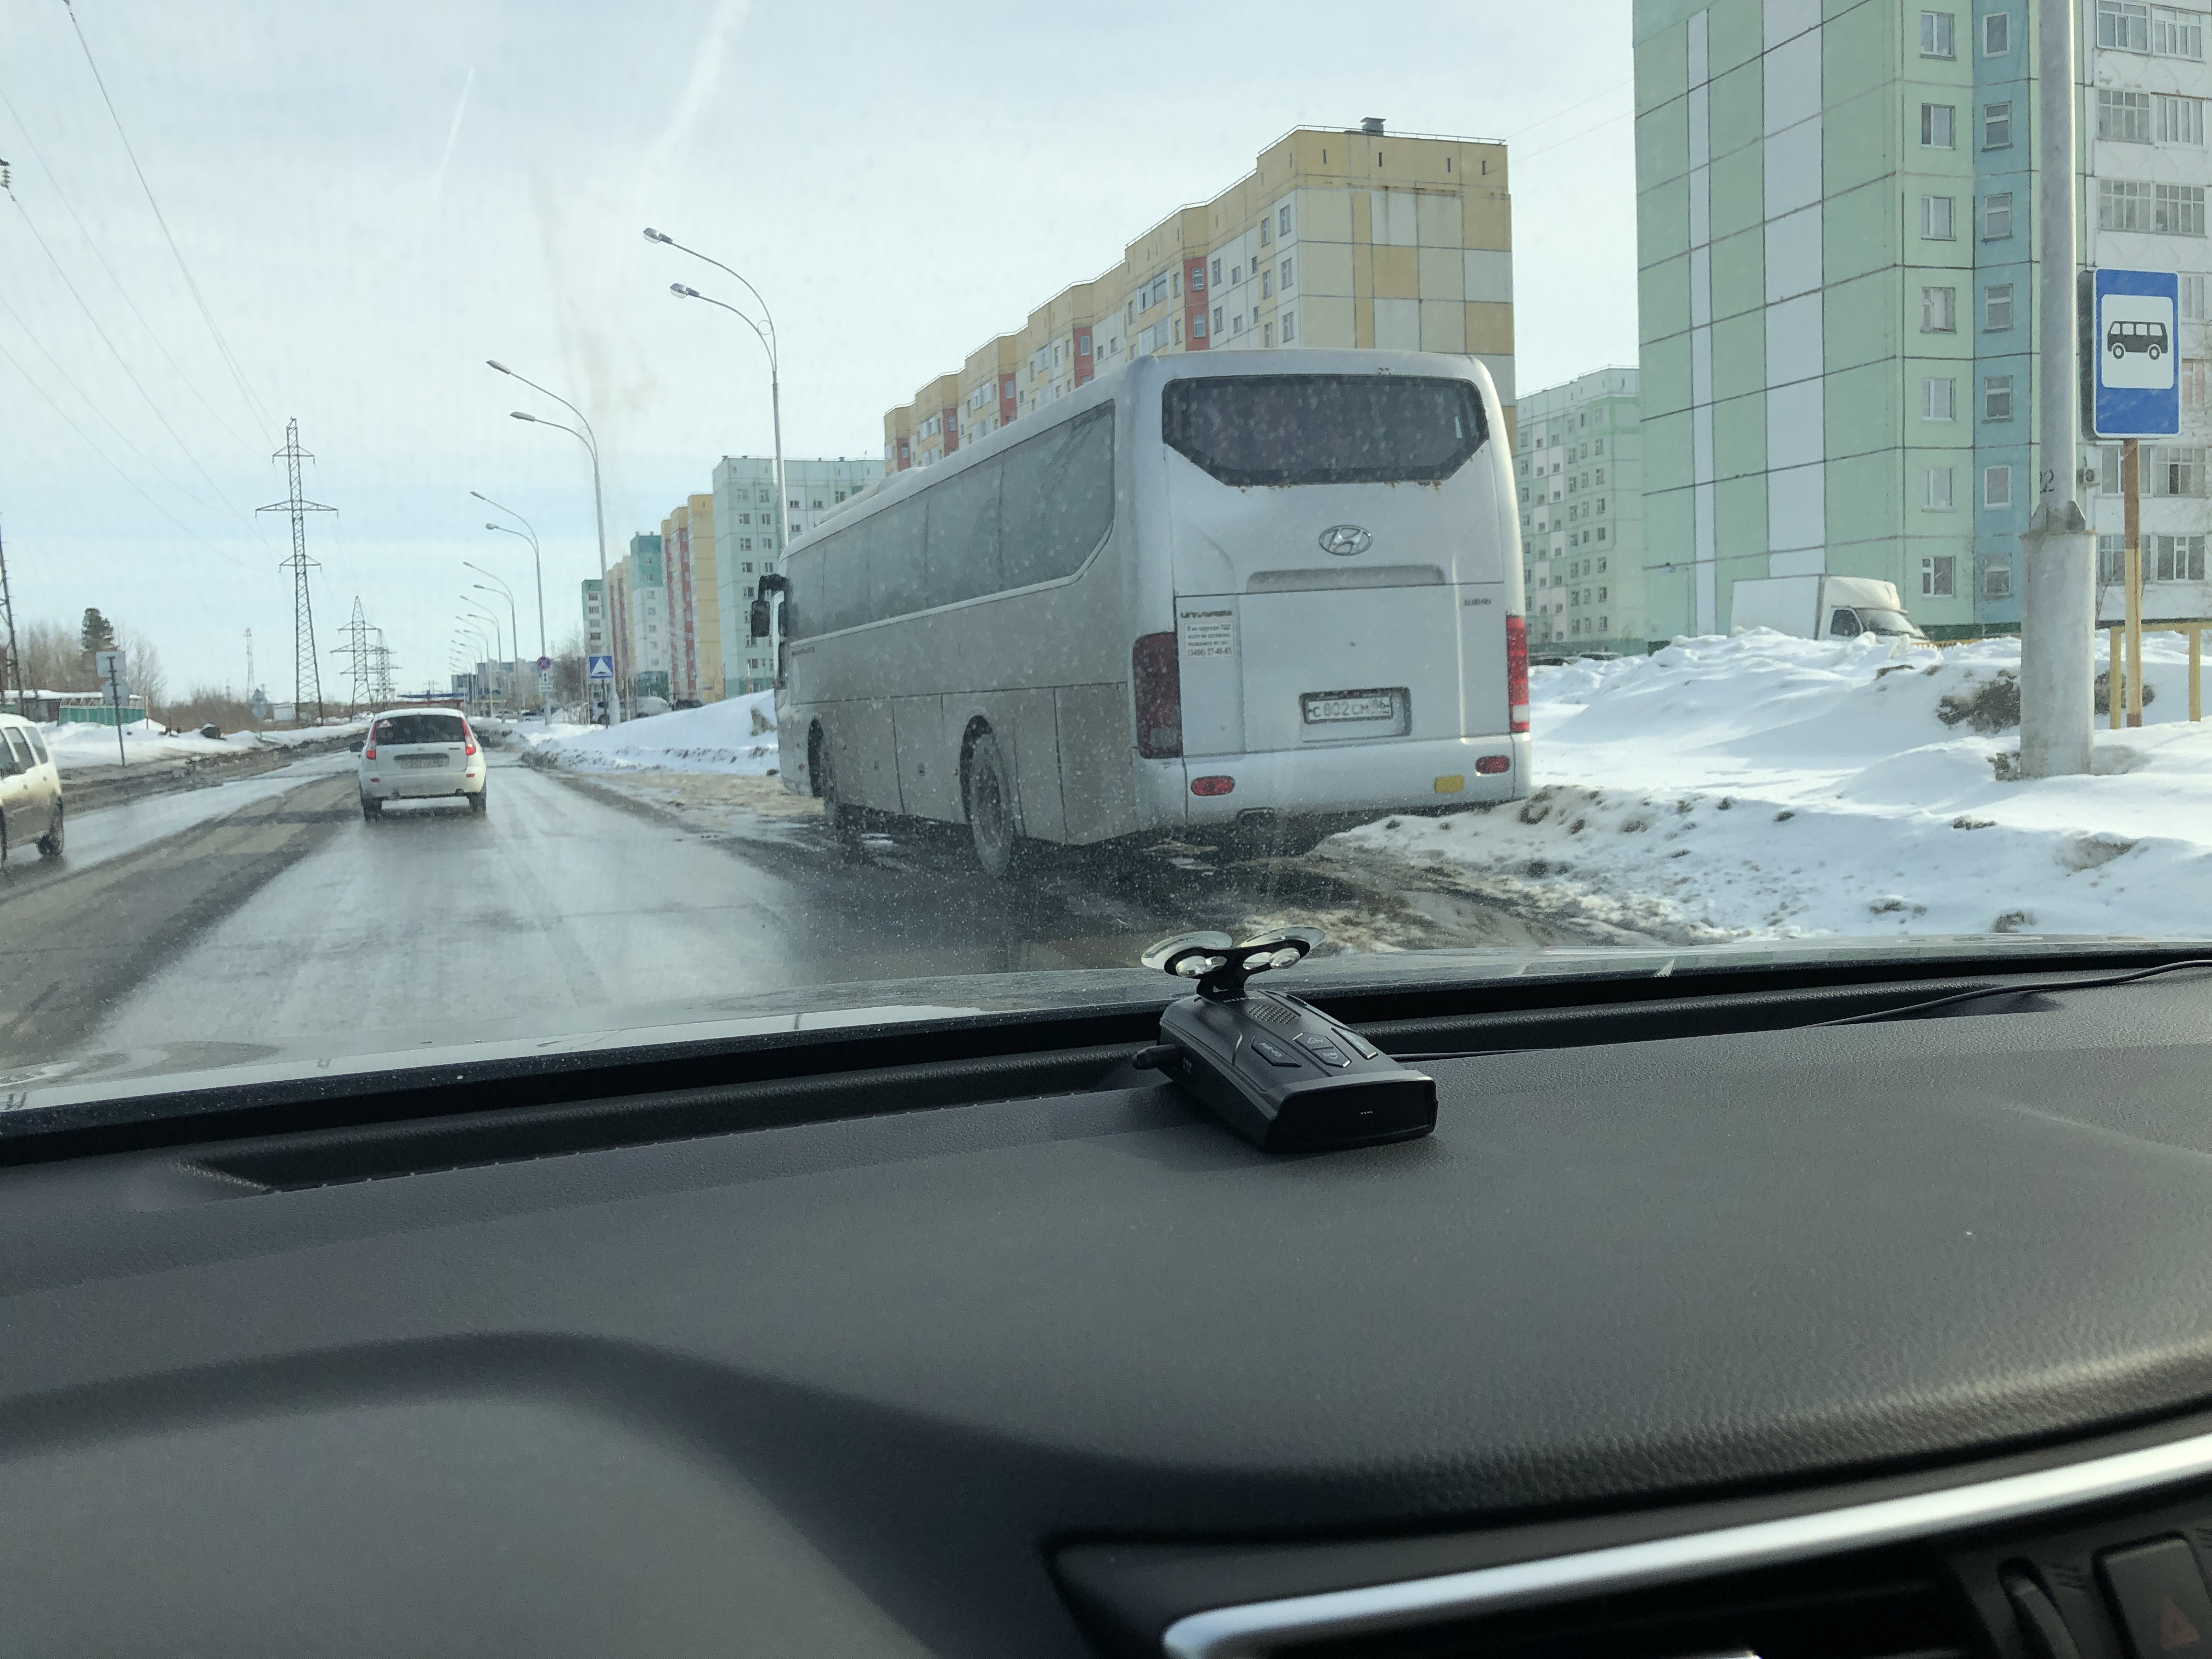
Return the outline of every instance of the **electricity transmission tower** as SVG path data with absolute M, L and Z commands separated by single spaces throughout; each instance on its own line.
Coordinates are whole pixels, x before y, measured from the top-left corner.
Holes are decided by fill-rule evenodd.
M 19 715 L 27 712 L 21 655 L 18 643 L 3 544 L 0 544 L 0 617 L 4 617 L 6 633 L 7 674 L 13 680 Z M 0 172 L 3 172 L 5 164 L 0 164 Z M 0 176 L 0 184 L 4 184 L 4 176 Z M 0 681 L 0 689 L 4 689 L 4 681 Z
M 301 493 L 301 462 L 313 456 L 300 448 L 297 419 L 287 422 L 285 449 L 274 457 L 287 462 L 289 499 L 256 509 L 261 512 L 288 512 L 290 518 L 293 552 L 279 568 L 290 570 L 294 577 L 295 617 L 295 720 L 312 702 L 318 725 L 324 717 L 319 664 L 314 640 L 309 587 L 309 572 L 319 565 L 306 554 L 304 521 L 307 512 L 336 512 L 335 508 L 305 500 Z
M 377 628 L 371 630 L 376 635 L 376 643 L 372 647 L 374 699 L 380 706 L 389 705 L 395 697 L 392 654 L 384 642 L 383 629 Z
M 350 655 L 348 672 L 352 682 L 351 702 L 354 707 L 361 708 L 375 696 L 375 647 L 369 637 L 375 630 L 367 623 L 360 598 L 356 595 L 349 624 L 339 632 L 344 642 L 333 649 L 331 654 Z

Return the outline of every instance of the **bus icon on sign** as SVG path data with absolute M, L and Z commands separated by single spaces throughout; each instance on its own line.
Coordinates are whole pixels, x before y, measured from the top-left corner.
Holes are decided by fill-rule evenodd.
M 2106 347 L 2116 362 L 2130 353 L 2145 353 L 2154 363 L 2170 349 L 2166 325 L 2160 321 L 2115 320 L 2109 323 Z

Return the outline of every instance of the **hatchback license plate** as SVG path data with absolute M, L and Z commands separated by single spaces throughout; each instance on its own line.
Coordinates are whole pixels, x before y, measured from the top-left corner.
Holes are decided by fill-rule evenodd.
M 399 757 L 400 765 L 406 768 L 444 768 L 447 764 L 447 758 L 441 755 L 425 756 L 406 756 Z
M 1309 724 L 1349 720 L 1378 720 L 1395 719 L 1398 707 L 1397 693 L 1391 690 L 1361 690 L 1307 694 L 1301 697 L 1304 720 Z

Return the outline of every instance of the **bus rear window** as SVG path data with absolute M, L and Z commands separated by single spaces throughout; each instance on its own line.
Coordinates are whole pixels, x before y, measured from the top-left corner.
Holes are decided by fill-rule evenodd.
M 1243 486 L 1440 481 L 1451 476 L 1480 447 L 1486 436 L 1482 405 L 1474 386 L 1460 380 L 1393 375 L 1287 374 L 1200 378 L 1172 381 L 1164 389 L 1163 431 L 1168 445 L 1224 484 Z

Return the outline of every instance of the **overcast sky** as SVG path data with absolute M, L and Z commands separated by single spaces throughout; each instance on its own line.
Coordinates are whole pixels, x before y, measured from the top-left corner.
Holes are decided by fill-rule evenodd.
M 341 510 L 308 523 L 324 672 L 356 595 L 397 653 L 404 684 L 443 684 L 471 558 L 514 585 L 526 653 L 538 643 L 526 545 L 486 531 L 477 489 L 531 518 L 544 545 L 545 630 L 555 646 L 576 629 L 578 580 L 596 571 L 589 469 L 575 441 L 507 417 L 559 409 L 482 365 L 493 356 L 572 398 L 595 423 L 605 454 L 609 556 L 709 479 L 718 457 L 769 448 L 765 355 L 734 318 L 666 293 L 672 279 L 739 300 L 721 274 L 641 237 L 653 223 L 744 271 L 775 307 L 782 339 L 787 454 L 878 456 L 882 412 L 1068 283 L 1096 275 L 1171 208 L 1219 191 L 1285 131 L 1381 115 L 1397 131 L 1509 139 L 1513 149 L 1518 384 L 1530 390 L 1636 354 L 1629 0 L 1552 5 L 1215 3 L 1197 10 L 681 0 L 76 2 L 76 17 L 182 262 L 170 250 L 60 0 L 0 0 L 0 154 L 13 167 L 13 200 L 0 198 L 0 516 L 19 617 L 72 619 L 93 604 L 160 646 L 172 684 L 246 684 L 245 630 L 272 696 L 292 690 L 289 523 L 252 509 L 283 499 L 282 423 L 300 419 L 309 496 Z

